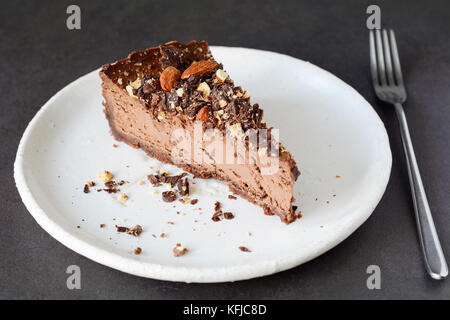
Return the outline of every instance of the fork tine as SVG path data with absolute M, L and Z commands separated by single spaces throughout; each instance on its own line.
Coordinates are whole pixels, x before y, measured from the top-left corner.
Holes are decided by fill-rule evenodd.
M 383 52 L 383 46 L 381 38 L 381 34 L 379 29 L 378 28 L 375 32 L 377 55 L 379 76 L 381 85 L 386 85 L 385 66 Z
M 374 85 L 379 85 L 377 69 L 376 54 L 374 32 L 372 29 L 369 34 L 370 52 L 370 63 L 372 79 Z
M 399 86 L 403 86 L 403 78 L 401 70 L 401 68 L 396 41 L 394 32 L 391 28 L 390 33 L 390 38 L 392 55 L 393 65 L 396 79 L 397 83 Z
M 390 48 L 388 35 L 386 29 L 383 29 L 382 36 L 383 36 L 384 52 L 386 68 L 386 72 L 389 86 L 390 85 L 395 85 L 393 69 L 392 70 L 392 65 Z

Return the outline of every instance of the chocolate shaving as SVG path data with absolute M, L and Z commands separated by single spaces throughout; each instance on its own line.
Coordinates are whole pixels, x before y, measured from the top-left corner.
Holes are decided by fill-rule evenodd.
M 189 183 L 187 178 L 184 179 L 184 180 L 180 178 L 177 183 L 177 187 L 179 192 L 181 196 L 185 196 L 189 195 Z

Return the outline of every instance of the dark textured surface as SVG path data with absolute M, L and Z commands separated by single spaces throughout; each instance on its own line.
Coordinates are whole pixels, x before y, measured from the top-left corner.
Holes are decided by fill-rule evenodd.
M 431 281 L 425 273 L 413 213 L 405 164 L 395 116 L 392 109 L 376 100 L 369 80 L 368 57 L 368 33 L 365 25 L 367 1 L 331 1 L 185 1 L 77 1 L 82 10 L 82 30 L 69 32 L 66 27 L 66 6 L 74 2 L 58 1 L 12 1 L 3 3 L 0 12 L 0 59 L 2 103 L 0 110 L 0 194 L 2 231 L 0 237 L 0 298 L 143 298 L 158 299 L 209 298 L 276 298 L 280 299 L 355 298 L 450 298 L 450 281 Z M 310 61 L 330 71 L 354 87 L 373 105 L 387 127 L 393 153 L 392 174 L 386 193 L 370 219 L 343 243 L 322 256 L 297 268 L 267 277 L 234 283 L 212 284 L 193 284 L 173 283 L 140 278 L 114 270 L 91 261 L 66 248 L 41 229 L 24 207 L 14 185 L 13 162 L 21 134 L 38 109 L 56 92 L 71 81 L 109 61 L 126 56 L 130 51 L 153 46 L 174 39 L 183 41 L 204 39 L 215 45 L 240 46 L 276 51 Z M 395 28 L 409 96 L 405 107 L 418 160 L 430 204 L 445 253 L 450 259 L 450 217 L 449 213 L 450 173 L 449 167 L 450 155 L 450 55 L 450 8 L 448 0 L 440 1 L 377 1 L 382 10 L 382 25 Z M 82 289 L 70 291 L 66 287 L 66 267 L 73 264 L 80 265 L 82 272 Z M 368 290 L 366 286 L 366 267 L 373 264 L 379 265 L 382 273 L 382 290 Z

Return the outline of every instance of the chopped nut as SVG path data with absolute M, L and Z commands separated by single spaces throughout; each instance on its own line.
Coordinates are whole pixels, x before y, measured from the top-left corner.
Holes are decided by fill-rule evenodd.
M 228 78 L 228 74 L 223 70 L 221 69 L 219 69 L 217 70 L 215 75 L 217 80 L 221 82 L 223 82 Z
M 127 91 L 129 95 L 130 96 L 134 98 L 136 98 L 138 97 L 133 94 L 133 89 L 131 85 L 127 85 L 126 88 Z
M 180 88 L 176 90 L 177 95 L 178 97 L 182 97 L 183 93 L 184 93 L 183 88 Z
M 120 194 L 122 195 L 118 196 L 117 200 L 120 202 L 122 202 L 122 203 L 128 200 L 128 196 L 125 194 Z
M 197 88 L 198 91 L 202 92 L 203 98 L 206 99 L 210 96 L 211 90 L 207 83 L 206 82 L 201 82 Z
M 98 179 L 103 182 L 107 182 L 111 181 L 114 177 L 114 176 L 111 172 L 107 171 L 106 171 L 102 172 L 102 173 L 98 175 Z
M 131 87 L 134 89 L 138 89 L 141 85 L 141 80 L 142 79 L 138 78 L 136 80 L 130 83 Z
M 225 100 L 221 99 L 219 102 L 219 106 L 222 108 L 225 108 L 223 107 L 227 106 L 227 102 Z

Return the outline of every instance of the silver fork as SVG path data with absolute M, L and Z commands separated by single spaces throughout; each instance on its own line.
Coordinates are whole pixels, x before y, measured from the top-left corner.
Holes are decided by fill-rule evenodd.
M 370 31 L 370 59 L 372 78 L 376 94 L 379 99 L 394 105 L 399 124 L 404 151 L 407 163 L 409 177 L 418 231 L 427 271 L 433 279 L 444 279 L 448 274 L 448 268 L 439 240 L 425 193 L 413 148 L 405 115 L 402 105 L 405 101 L 407 96 L 403 80 L 395 37 L 393 30 L 389 30 L 389 34 L 384 28 L 381 33 L 381 30 Z

